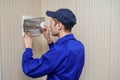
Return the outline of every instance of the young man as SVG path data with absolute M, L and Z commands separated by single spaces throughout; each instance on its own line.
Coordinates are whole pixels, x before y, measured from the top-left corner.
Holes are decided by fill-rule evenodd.
M 41 56 L 41 58 L 33 58 L 32 55 L 32 39 L 30 33 L 26 33 L 25 36 L 24 41 L 25 39 L 25 44 L 26 48 L 24 54 L 23 52 L 22 63 L 22 68 L 24 73 L 28 76 L 34 78 L 43 77 L 41 76 L 47 75 L 47 80 L 79 80 L 79 78 L 81 74 L 84 64 L 84 47 L 82 43 L 80 41 L 76 40 L 74 36 L 71 32 L 71 31 L 73 27 L 76 23 L 76 18 L 72 11 L 68 9 L 60 9 L 56 11 L 48 11 L 46 12 L 47 16 L 51 17 L 49 29 L 47 26 L 46 29 L 44 32 L 44 36 L 48 42 L 49 48 L 49 49 L 46 53 Z M 50 32 L 51 32 L 52 36 L 57 36 L 59 39 L 54 43 L 51 38 L 50 36 Z M 50 31 L 49 30 L 50 27 Z

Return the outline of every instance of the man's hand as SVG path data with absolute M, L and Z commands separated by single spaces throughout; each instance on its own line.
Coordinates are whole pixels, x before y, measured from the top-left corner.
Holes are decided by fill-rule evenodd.
M 50 35 L 50 31 L 48 27 L 46 26 L 43 33 L 44 37 L 48 40 L 47 41 L 49 44 L 53 42 Z
M 32 37 L 30 32 L 26 32 L 24 37 L 25 47 L 28 48 L 32 48 Z

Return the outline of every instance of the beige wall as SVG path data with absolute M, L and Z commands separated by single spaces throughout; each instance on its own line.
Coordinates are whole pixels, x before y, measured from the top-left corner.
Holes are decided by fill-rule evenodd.
M 1 45 L 0 52 L 1 50 L 2 48 L 2 52 L 1 51 L 0 54 L 2 53 L 2 76 L 2 80 L 32 80 L 30 79 L 24 75 L 21 69 L 21 60 L 22 54 L 24 50 L 23 40 L 22 33 L 22 15 L 35 16 L 33 17 L 40 16 L 41 14 L 41 1 L 39 0 L 0 0 L 0 21 L 1 19 L 0 24 L 1 22 L 0 27 L 0 47 Z
M 86 50 L 86 63 L 84 68 L 83 73 L 81 77 L 81 80 L 119 80 L 120 78 L 120 32 L 117 30 L 120 30 L 120 4 L 120 0 L 68 0 L 56 0 L 52 1 L 48 0 L 42 0 L 42 8 L 41 6 L 42 15 L 45 16 L 45 14 L 44 14 L 46 10 L 55 10 L 59 8 L 69 8 L 73 11 L 74 11 L 77 17 L 77 25 L 74 27 L 73 32 L 75 34 L 76 38 L 80 40 L 85 44 Z
M 0 80 L 1 80 L 1 30 L 0 32 Z M 0 18 L 0 31 L 1 29 L 1 16 Z M 0 16 L 1 14 L 1 5 L 0 7 Z M 1 4 L 1 0 L 0 2 Z
M 21 35 L 22 34 L 21 29 L 21 19 L 22 15 L 38 16 L 42 16 L 41 15 L 46 17 L 46 21 L 48 22 L 49 18 L 48 19 L 45 15 L 46 10 L 55 10 L 62 7 L 66 8 L 70 8 L 76 14 L 77 18 L 77 25 L 74 27 L 73 32 L 74 33 L 76 38 L 82 41 L 85 45 L 86 51 L 85 56 L 86 54 L 85 66 L 80 80 L 120 80 L 120 28 L 120 0 L 68 0 L 18 0 L 0 0 L 0 39 L 0 50 L 2 54 L 2 80 L 32 80 L 24 75 L 22 72 L 21 67 L 21 60 L 22 52 L 24 51 L 23 38 Z M 34 51 L 34 57 L 38 57 L 44 52 L 48 49 L 46 42 L 46 41 L 41 34 L 41 36 L 37 38 L 34 38 L 34 47 L 33 45 Z M 45 80 L 45 78 L 40 78 L 42 79 L 34 79 L 37 80 Z M 56 38 L 53 39 L 56 40 Z

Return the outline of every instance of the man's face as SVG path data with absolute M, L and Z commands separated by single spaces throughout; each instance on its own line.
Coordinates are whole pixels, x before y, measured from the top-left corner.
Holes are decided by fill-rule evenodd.
M 50 27 L 49 25 L 52 36 L 58 36 L 59 34 L 58 25 L 57 24 L 53 18 L 51 18 L 50 23 Z

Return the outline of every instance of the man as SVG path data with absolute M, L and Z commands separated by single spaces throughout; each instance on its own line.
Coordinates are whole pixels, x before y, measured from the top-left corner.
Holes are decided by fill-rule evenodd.
M 76 23 L 76 18 L 72 11 L 68 9 L 60 9 L 56 11 L 48 11 L 46 12 L 47 16 L 51 17 L 49 29 L 47 26 L 43 34 L 47 41 L 49 46 L 49 50 L 39 58 L 33 58 L 32 55 L 32 39 L 30 33 L 26 33 L 25 36 L 24 41 L 25 39 L 25 44 L 26 48 L 24 54 L 23 52 L 22 63 L 22 68 L 24 73 L 28 76 L 34 78 L 43 77 L 41 76 L 47 75 L 47 80 L 79 80 L 79 78 L 81 74 L 84 64 L 84 47 L 82 43 L 74 38 L 74 36 L 71 32 L 71 31 L 73 27 Z M 59 39 L 54 43 L 51 38 L 50 33 L 51 30 L 52 37 L 53 36 L 57 36 Z M 49 30 L 50 27 L 50 31 Z

